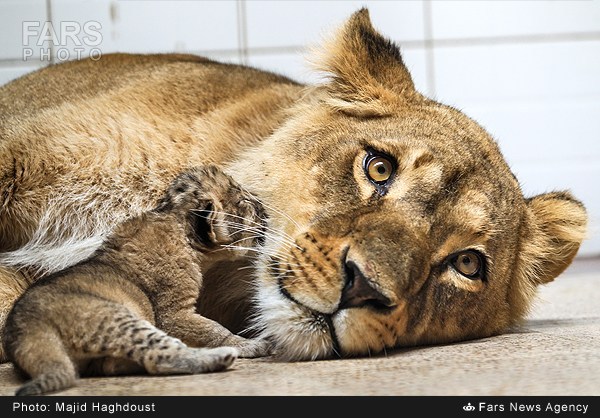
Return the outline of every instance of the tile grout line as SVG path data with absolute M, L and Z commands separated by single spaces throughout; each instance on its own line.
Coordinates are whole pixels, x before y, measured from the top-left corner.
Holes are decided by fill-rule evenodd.
M 548 43 L 558 43 L 588 41 L 600 41 L 600 32 L 590 32 L 586 33 L 554 34 L 517 36 L 511 37 L 466 38 L 440 39 L 427 41 L 415 40 L 394 40 L 404 49 L 408 49 L 412 50 L 429 48 L 430 44 L 435 43 L 435 48 L 458 47 L 492 46 L 497 45 L 515 45 L 524 46 L 523 43 L 531 44 Z M 238 35 L 238 41 L 241 45 L 234 49 L 201 50 L 191 49 L 188 52 L 222 55 L 239 55 L 243 54 L 247 56 L 249 53 L 262 55 L 277 54 L 294 54 L 302 52 L 306 46 L 297 45 L 264 47 L 255 47 L 251 48 L 247 47 L 247 41 Z M 0 58 L 0 65 L 22 63 L 21 58 Z
M 600 40 L 600 32 L 596 31 L 591 31 L 587 32 L 544 33 L 536 34 L 504 35 L 480 37 L 452 38 L 435 39 L 436 47 L 452 47 L 475 46 L 515 45 L 521 45 L 525 43 L 529 45 L 533 44 L 548 43 L 554 43 L 575 42 L 596 41 Z
M 46 18 L 48 22 L 52 25 L 53 25 L 52 16 L 52 0 L 46 0 Z M 53 41 L 49 41 L 49 50 L 50 54 L 49 63 L 46 65 L 51 65 L 55 63 L 54 56 L 54 46 Z
M 395 42 L 405 49 L 411 50 L 424 49 L 438 49 L 456 47 L 474 47 L 481 46 L 516 45 L 520 46 L 547 43 L 571 43 L 591 41 L 600 41 L 600 32 L 588 32 L 586 33 L 546 34 L 532 35 L 524 35 L 478 38 L 465 38 L 418 40 L 396 40 Z M 201 50 L 191 49 L 187 51 L 191 53 L 225 55 L 236 55 L 247 60 L 249 53 L 260 55 L 281 54 L 296 54 L 305 50 L 305 46 L 296 45 L 265 47 L 255 47 L 251 48 L 247 47 L 246 25 L 241 22 L 242 27 L 238 36 L 238 47 L 234 49 Z M 19 58 L 0 58 L 0 65 L 18 65 L 24 62 Z M 40 63 L 40 60 L 32 62 Z
M 246 65 L 248 64 L 248 51 L 247 32 L 247 28 L 246 7 L 245 0 L 238 0 L 236 9 L 237 13 L 238 42 L 238 53 L 241 64 Z
M 431 8 L 431 0 L 427 0 L 423 2 L 423 14 L 424 46 L 426 54 L 426 75 L 428 94 L 431 98 L 435 98 L 436 94 L 435 71 L 434 43 L 433 36 L 433 26 Z

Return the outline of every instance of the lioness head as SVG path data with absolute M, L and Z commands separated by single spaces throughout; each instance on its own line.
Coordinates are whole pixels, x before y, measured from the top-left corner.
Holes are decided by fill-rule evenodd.
M 278 356 L 289 361 L 379 353 L 393 347 L 456 341 L 495 335 L 518 323 L 527 312 L 538 285 L 550 282 L 570 264 L 584 236 L 587 219 L 583 205 L 564 190 L 526 198 L 492 137 L 483 128 L 460 111 L 432 100 L 416 91 L 397 46 L 375 31 L 364 8 L 353 15 L 325 48 L 318 65 L 332 75 L 327 83 L 308 89 L 289 121 L 269 138 L 259 151 L 243 156 L 244 164 L 254 167 L 240 172 L 261 174 L 239 178 L 266 204 L 270 224 L 258 266 L 255 327 L 275 343 Z

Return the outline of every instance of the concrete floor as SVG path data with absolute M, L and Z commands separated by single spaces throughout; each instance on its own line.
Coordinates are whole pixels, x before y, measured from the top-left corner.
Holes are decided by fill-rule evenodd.
M 229 371 L 202 375 L 161 377 L 139 376 L 112 378 L 83 378 L 76 387 L 60 393 L 58 395 L 126 395 L 130 396 L 179 395 L 426 395 L 499 396 L 541 395 L 545 396 L 600 395 L 600 258 L 578 260 L 557 280 L 541 289 L 534 310 L 523 328 L 515 332 L 491 338 L 449 345 L 395 351 L 384 357 L 295 363 L 277 363 L 264 359 L 238 359 Z M 0 395 L 12 395 L 20 383 L 10 364 L 2 364 L 0 368 Z

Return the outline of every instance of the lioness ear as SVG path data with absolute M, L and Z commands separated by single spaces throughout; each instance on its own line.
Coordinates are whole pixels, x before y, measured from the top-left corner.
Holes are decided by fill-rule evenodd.
M 327 101 L 339 110 L 363 116 L 373 116 L 390 114 L 399 103 L 408 98 L 420 96 L 415 90 L 411 76 L 403 62 L 399 48 L 395 44 L 378 33 L 372 26 L 368 10 L 363 8 L 353 14 L 338 32 L 316 55 L 314 64 L 318 69 L 331 74 L 331 80 L 327 87 L 331 99 Z
M 586 234 L 587 216 L 584 205 L 567 192 L 553 192 L 536 196 L 527 200 L 529 233 L 523 237 L 522 256 L 530 279 L 534 285 L 547 283 L 551 281 L 566 269 L 574 258 Z

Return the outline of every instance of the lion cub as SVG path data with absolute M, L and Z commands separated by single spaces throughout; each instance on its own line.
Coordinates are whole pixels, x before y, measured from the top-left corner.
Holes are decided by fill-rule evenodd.
M 8 317 L 3 337 L 6 353 L 18 369 L 32 378 L 17 390 L 16 395 L 35 395 L 68 388 L 74 385 L 78 376 L 96 373 L 110 375 L 145 371 L 151 374 L 203 373 L 225 369 L 230 366 L 237 356 L 252 357 L 268 355 L 269 347 L 266 341 L 248 339 L 235 335 L 219 324 L 196 313 L 195 308 L 202 282 L 201 270 L 218 259 L 244 256 L 243 247 L 254 246 L 263 229 L 264 215 L 262 207 L 251 195 L 245 192 L 228 176 L 212 165 L 189 169 L 175 179 L 156 208 L 120 224 L 92 257 L 76 265 L 38 281 L 16 302 Z

